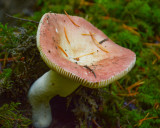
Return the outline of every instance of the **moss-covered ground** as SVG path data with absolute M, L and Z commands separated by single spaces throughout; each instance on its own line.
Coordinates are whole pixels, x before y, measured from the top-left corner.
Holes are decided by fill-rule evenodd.
M 44 13 L 49 12 L 64 13 L 64 9 L 71 15 L 81 16 L 96 26 L 112 39 L 113 41 L 122 46 L 130 49 L 136 53 L 137 58 L 135 66 L 130 73 L 121 79 L 102 89 L 94 89 L 94 90 L 82 87 L 66 98 L 56 97 L 51 102 L 51 107 L 57 111 L 53 113 L 54 121 L 51 126 L 59 128 L 66 127 L 70 128 L 74 127 L 87 128 L 132 128 L 136 127 L 145 128 L 160 128 L 160 0 L 72 0 L 68 1 L 64 0 L 38 0 L 35 9 L 34 15 L 31 17 L 26 17 L 20 14 L 16 14 L 15 17 L 22 18 L 39 22 L 40 19 Z M 33 82 L 44 73 L 49 70 L 40 57 L 36 45 L 36 38 L 35 38 L 38 25 L 39 24 L 10 18 L 11 20 L 15 20 L 17 24 L 11 27 L 9 24 L 0 25 L 0 127 L 5 128 L 13 128 L 32 127 L 31 116 L 31 107 L 28 102 L 27 97 L 28 90 Z M 70 118 L 66 119 L 68 115 Z

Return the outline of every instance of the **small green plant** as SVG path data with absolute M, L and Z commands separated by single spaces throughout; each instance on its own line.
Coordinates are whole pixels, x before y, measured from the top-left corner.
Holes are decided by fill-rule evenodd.
M 60 1 L 56 0 L 38 0 L 36 11 L 33 17 L 28 18 L 32 20 L 39 21 L 43 14 L 48 12 L 63 13 L 65 9 L 70 15 L 77 15 L 83 17 L 103 31 L 107 36 L 120 45 L 128 48 L 134 51 L 137 56 L 136 64 L 133 70 L 126 76 L 117 82 L 114 83 L 107 87 L 100 90 L 92 90 L 84 88 L 80 89 L 81 90 L 66 98 L 68 100 L 67 105 L 71 110 L 75 117 L 71 122 L 75 121 L 77 126 L 81 128 L 96 126 L 97 127 L 106 127 L 113 128 L 117 127 L 126 128 L 132 128 L 136 127 L 143 128 L 159 128 L 160 124 L 160 65 L 160 14 L 159 16 L 160 8 L 160 4 L 159 0 L 78 0 L 68 1 L 64 0 Z M 18 106 L 17 101 L 24 105 L 31 115 L 31 109 L 29 109 L 27 101 L 27 93 L 30 86 L 38 77 L 48 70 L 47 66 L 42 61 L 37 50 L 35 37 L 38 25 L 30 22 L 19 22 L 21 23 L 19 27 L 7 27 L 9 26 L 0 24 L 0 73 L 0 97 L 3 94 L 7 94 L 10 101 L 15 101 L 15 103 L 5 104 L 0 108 L 0 125 L 4 127 L 27 127 L 30 123 L 30 121 L 22 115 L 21 106 L 17 109 Z M 17 57 L 13 60 L 7 61 L 8 58 L 12 58 Z M 40 66 L 42 70 L 38 70 Z
M 8 88 L 8 90 L 12 88 L 12 85 L 10 80 L 9 82 L 10 75 L 11 77 L 12 69 L 8 68 L 9 69 L 5 69 L 4 68 L 3 73 L 0 74 L 0 91 L 1 89 L 0 93 L 1 93 L 7 90 Z
M 14 128 L 12 127 L 21 128 L 27 128 L 29 124 L 30 125 L 31 124 L 31 120 L 27 118 L 23 115 L 21 114 L 21 110 L 16 109 L 19 107 L 17 106 L 21 104 L 19 103 L 15 103 L 13 102 L 9 104 L 4 104 L 4 105 L 0 107 L 0 127 L 3 128 Z

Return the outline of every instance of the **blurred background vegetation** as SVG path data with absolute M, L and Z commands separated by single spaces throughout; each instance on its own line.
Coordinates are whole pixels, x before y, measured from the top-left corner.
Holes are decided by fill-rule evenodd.
M 160 42 L 160 0 L 72 0 L 68 1 L 64 0 L 40 0 L 28 1 L 24 0 L 20 2 L 17 0 L 0 0 L 0 22 L 1 20 L 0 27 L 0 127 L 5 128 L 11 128 L 32 127 L 31 120 L 31 107 L 28 102 L 27 97 L 28 90 L 33 82 L 45 72 L 49 69 L 48 68 L 41 59 L 38 51 L 36 47 L 36 34 L 39 21 L 44 13 L 51 12 L 64 14 L 64 9 L 71 15 L 76 15 L 84 18 L 93 24 L 101 30 L 116 43 L 122 46 L 130 49 L 136 53 L 137 59 L 135 66 L 131 72 L 121 79 L 109 85 L 105 88 L 99 89 L 80 88 L 71 95 L 65 98 L 57 97 L 51 100 L 51 105 L 55 112 L 53 114 L 53 121 L 50 127 L 59 128 L 75 128 L 132 128 L 136 127 L 145 128 L 160 128 Z

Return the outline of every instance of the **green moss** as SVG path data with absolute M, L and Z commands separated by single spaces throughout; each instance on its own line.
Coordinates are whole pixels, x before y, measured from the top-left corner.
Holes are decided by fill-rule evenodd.
M 0 108 L 0 127 L 3 128 L 9 128 L 13 127 L 22 128 L 22 127 L 27 128 L 29 124 L 30 125 L 31 124 L 31 120 L 27 118 L 23 115 L 21 114 L 21 110 L 19 110 L 17 109 L 19 104 L 21 103 L 13 103 L 13 102 L 9 104 L 5 104 L 1 107 Z
M 140 120 L 144 118 L 149 113 L 148 117 L 160 117 L 160 107 L 155 107 L 160 105 L 160 61 L 153 52 L 154 51 L 160 56 L 160 47 L 156 46 L 147 46 L 143 43 L 160 43 L 158 37 L 160 34 L 160 21 L 159 8 L 160 4 L 159 0 L 97 0 L 85 1 L 91 4 L 82 4 L 80 0 L 67 1 L 49 0 L 44 1 L 38 0 L 36 12 L 35 12 L 33 17 L 26 17 L 29 19 L 39 21 L 42 15 L 50 11 L 63 14 L 65 9 L 69 14 L 81 16 L 83 17 L 100 29 L 118 44 L 134 51 L 137 56 L 136 64 L 132 71 L 123 78 L 119 80 L 119 82 L 123 88 L 122 90 L 116 83 L 114 83 L 107 87 L 99 90 L 93 90 L 82 88 L 77 92 L 66 98 L 68 100 L 67 105 L 70 106 L 75 116 L 75 121 L 79 127 L 90 127 L 95 126 L 92 120 L 93 119 L 102 127 L 108 127 L 113 128 L 117 127 L 130 128 L 137 127 Z M 17 108 L 9 104 L 7 108 L 14 112 L 9 116 L 16 120 L 8 120 L 0 121 L 1 125 L 11 126 L 18 119 L 23 117 L 21 110 L 29 110 L 29 114 L 27 119 L 22 118 L 28 122 L 28 119 L 31 115 L 31 110 L 26 97 L 29 88 L 32 83 L 48 69 L 41 59 L 37 50 L 35 37 L 37 29 L 37 24 L 19 21 L 21 28 L 17 27 L 12 28 L 5 25 L 0 24 L 0 58 L 17 57 L 16 60 L 8 62 L 0 61 L 1 66 L 0 69 L 3 73 L 0 76 L 0 87 L 1 91 L 0 96 L 6 95 L 8 101 L 14 101 L 15 103 L 19 102 L 26 105 L 19 105 L 19 109 L 16 109 L 17 113 L 21 115 L 21 117 L 17 117 L 14 110 L 10 108 Z M 147 119 L 138 127 L 143 128 L 148 128 L 152 127 L 157 128 L 160 126 L 160 119 Z M 132 94 L 137 91 L 139 93 L 135 96 L 120 96 L 117 94 L 128 94 L 127 87 L 140 80 L 145 82 L 137 88 L 136 87 L 131 90 Z M 124 24 L 134 30 L 134 32 L 124 27 Z M 18 126 L 22 125 L 23 122 L 18 122 Z M 23 123 L 24 125 L 30 125 L 26 123 Z M 24 57 L 23 61 L 19 60 Z M 3 106 L 0 110 L 4 110 Z M 4 113 L 0 113 L 0 115 L 4 115 Z M 6 102 L 1 103 L 6 105 Z M 39 69 L 41 66 L 41 72 Z

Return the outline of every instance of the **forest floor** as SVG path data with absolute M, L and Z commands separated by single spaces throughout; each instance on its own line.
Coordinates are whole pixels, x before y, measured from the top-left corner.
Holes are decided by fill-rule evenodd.
M 160 4 L 159 0 L 123 0 L 125 1 L 117 0 L 75 0 L 71 1 L 47 0 L 46 1 L 38 0 L 34 8 L 35 11 L 32 16 L 25 16 L 20 13 L 8 18 L 14 21 L 14 25 L 0 23 L 0 127 L 7 128 L 11 128 L 32 127 L 31 114 L 31 108 L 27 98 L 28 90 L 34 81 L 49 69 L 40 57 L 39 52 L 36 46 L 36 34 L 39 21 L 43 15 L 48 12 L 63 13 L 65 9 L 68 13 L 68 14 L 83 17 L 105 33 L 108 37 L 119 45 L 130 49 L 136 53 L 136 63 L 131 72 L 121 79 L 111 84 L 105 88 L 97 89 L 93 90 L 88 88 L 82 87 L 71 95 L 65 98 L 57 97 L 51 100 L 52 109 L 57 110 L 52 114 L 55 121 L 50 125 L 59 128 L 64 127 L 68 128 L 75 127 L 85 128 L 89 127 L 106 128 L 132 128 L 136 127 L 145 128 L 159 128 L 160 124 L 160 41 Z

